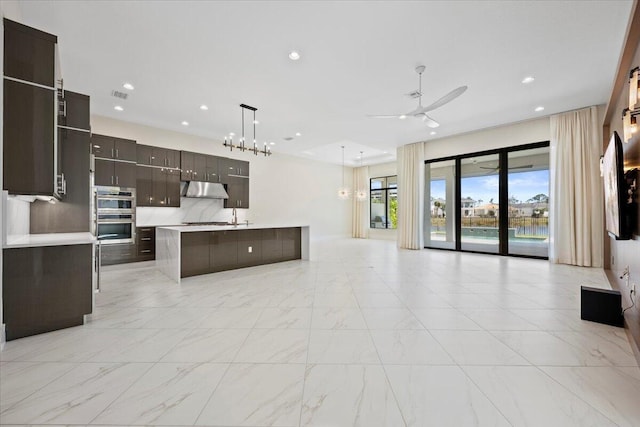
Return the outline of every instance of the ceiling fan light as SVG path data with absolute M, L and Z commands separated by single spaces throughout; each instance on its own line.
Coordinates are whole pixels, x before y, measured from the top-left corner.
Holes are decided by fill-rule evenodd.
M 398 118 L 401 120 L 407 119 L 406 118 L 407 116 L 403 114 L 404 115 L 400 115 Z

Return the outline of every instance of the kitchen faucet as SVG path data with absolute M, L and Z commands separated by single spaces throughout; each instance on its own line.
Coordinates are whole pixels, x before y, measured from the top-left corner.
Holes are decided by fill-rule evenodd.
M 235 206 L 232 210 L 232 223 L 233 225 L 237 225 L 238 223 L 237 212 Z

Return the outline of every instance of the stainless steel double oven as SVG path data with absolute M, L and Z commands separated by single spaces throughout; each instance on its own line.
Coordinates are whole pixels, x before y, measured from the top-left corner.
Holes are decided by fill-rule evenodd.
M 101 244 L 135 243 L 135 204 L 136 200 L 135 189 L 128 188 L 95 186 L 95 197 L 94 201 L 95 205 L 94 215 L 95 233 Z

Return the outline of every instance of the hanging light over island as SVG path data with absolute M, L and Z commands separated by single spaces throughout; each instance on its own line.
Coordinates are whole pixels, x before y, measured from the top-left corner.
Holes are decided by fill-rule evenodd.
M 234 145 L 233 138 L 234 134 L 230 132 L 229 136 L 225 136 L 223 146 L 229 148 L 232 152 L 234 148 L 243 152 L 247 151 L 252 152 L 256 155 L 261 154 L 265 156 L 270 156 L 272 153 L 266 141 L 263 148 L 259 150 L 256 138 L 256 124 L 260 123 L 256 119 L 256 114 L 257 108 L 244 104 L 240 104 L 242 121 L 242 131 L 240 141 Z M 253 147 L 247 147 L 245 138 L 244 117 L 245 110 L 249 110 L 253 112 Z

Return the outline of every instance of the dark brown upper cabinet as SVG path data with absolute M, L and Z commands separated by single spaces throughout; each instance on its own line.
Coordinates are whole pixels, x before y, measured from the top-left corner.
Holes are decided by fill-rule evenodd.
M 206 155 L 197 153 L 182 151 L 181 154 L 181 170 L 182 168 L 181 179 L 184 181 L 205 181 L 207 164 Z
M 146 207 L 150 206 L 161 207 L 180 207 L 180 170 L 171 168 L 162 168 L 137 165 L 137 174 L 136 199 L 138 207 Z
M 219 172 L 219 168 L 218 166 L 220 157 L 215 156 L 206 156 L 206 162 L 205 177 L 204 181 L 217 183 L 221 182 Z
M 56 92 L 52 90 L 5 79 L 3 83 L 4 90 L 3 109 L 3 187 L 11 194 L 36 195 L 52 195 L 56 193 L 56 183 L 54 157 L 55 143 L 55 127 L 54 122 L 55 100 Z
M 53 88 L 55 84 L 55 48 L 58 37 L 4 18 L 4 76 L 26 81 Z
M 180 151 L 176 150 L 167 149 L 159 147 L 137 144 L 137 164 L 162 167 L 175 168 L 180 168 Z
M 134 163 L 95 158 L 95 164 L 94 177 L 95 185 L 104 186 L 114 186 L 128 188 L 136 188 L 137 179 L 136 166 Z
M 136 162 L 137 158 L 136 141 L 102 135 L 93 134 L 91 139 L 92 147 L 92 153 L 98 158 L 110 159 L 124 161 Z
M 58 113 L 58 126 L 89 131 L 90 129 L 90 97 L 85 95 L 69 91 L 64 91 L 64 95 L 59 101 L 60 107 Z

